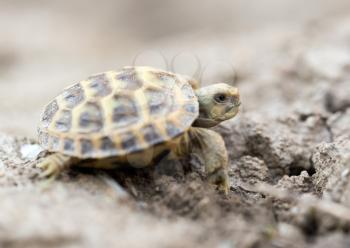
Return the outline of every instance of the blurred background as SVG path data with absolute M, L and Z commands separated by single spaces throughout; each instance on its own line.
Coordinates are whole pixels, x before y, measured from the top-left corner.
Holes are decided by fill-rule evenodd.
M 114 69 L 118 69 L 125 65 L 150 65 L 198 77 L 205 84 L 218 80 L 231 80 L 244 77 L 244 73 L 259 73 L 264 67 L 264 61 L 270 51 L 260 43 L 264 41 L 269 44 L 271 50 L 284 48 L 274 46 L 274 41 L 292 33 L 300 26 L 310 25 L 314 28 L 318 21 L 348 15 L 350 8 L 350 0 L 311 0 L 307 1 L 297 0 L 231 0 L 171 1 L 167 0 L 129 1 L 113 0 L 97 1 L 77 0 L 73 1 L 53 0 L 49 1 L 39 0 L 0 0 L 0 131 L 21 135 L 35 136 L 37 123 L 44 105 L 65 87 L 94 73 Z M 265 53 L 258 54 L 260 45 Z M 260 42 L 254 42 L 258 36 Z

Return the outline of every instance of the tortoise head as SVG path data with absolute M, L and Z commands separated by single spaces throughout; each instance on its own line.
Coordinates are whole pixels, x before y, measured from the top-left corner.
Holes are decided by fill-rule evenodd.
M 227 84 L 221 83 L 208 86 L 195 90 L 195 93 L 198 99 L 199 105 L 199 115 L 195 122 L 194 121 L 194 126 L 201 127 L 211 127 L 215 126 L 221 122 L 229 119 L 234 117 L 238 112 L 240 104 L 240 100 L 239 93 L 238 89 L 234 87 Z

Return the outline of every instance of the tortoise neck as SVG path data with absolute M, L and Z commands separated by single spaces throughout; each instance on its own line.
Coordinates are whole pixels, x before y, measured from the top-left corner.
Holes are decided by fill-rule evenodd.
M 218 122 L 212 118 L 210 112 L 213 108 L 213 104 L 212 99 L 210 92 L 209 93 L 210 89 L 209 87 L 202 87 L 204 88 L 197 89 L 194 91 L 197 97 L 199 105 L 199 114 L 198 118 L 194 122 L 193 126 L 198 127 L 202 127 L 206 128 L 215 126 L 219 123 Z

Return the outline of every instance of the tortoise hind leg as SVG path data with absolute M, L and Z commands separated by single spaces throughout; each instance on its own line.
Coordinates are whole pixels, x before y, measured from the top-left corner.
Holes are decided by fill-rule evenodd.
M 63 170 L 67 168 L 78 161 L 78 159 L 72 157 L 57 153 L 54 153 L 46 157 L 40 162 L 36 165 L 36 167 L 42 169 L 43 171 L 41 175 L 39 176 L 42 178 L 55 179 L 61 172 Z

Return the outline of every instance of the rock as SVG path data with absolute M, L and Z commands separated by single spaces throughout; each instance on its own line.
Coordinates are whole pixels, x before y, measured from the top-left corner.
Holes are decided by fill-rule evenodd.
M 241 137 L 245 140 L 245 144 L 243 154 L 247 154 L 261 158 L 269 169 L 270 178 L 277 179 L 284 175 L 298 175 L 303 170 L 312 170 L 312 165 L 310 159 L 313 149 L 319 142 L 331 140 L 331 136 L 326 125 L 325 120 L 322 116 L 316 115 L 305 116 L 291 115 L 290 117 L 281 119 L 267 119 L 262 116 L 256 115 L 245 115 L 240 122 Z
M 298 198 L 297 202 L 290 210 L 290 222 L 300 227 L 306 235 L 313 236 L 321 236 L 326 234 L 335 230 L 340 231 L 345 231 L 349 229 L 350 225 L 350 213 L 349 209 L 343 206 L 332 202 L 327 200 L 319 200 L 313 196 L 305 194 Z
M 277 187 L 266 184 L 261 184 L 255 188 L 256 192 L 259 192 L 266 196 L 270 196 L 273 201 L 273 206 L 275 215 L 279 221 L 290 223 L 299 227 L 306 236 L 313 237 L 325 234 L 336 230 L 341 232 L 346 231 L 350 228 L 350 209 L 340 204 L 327 200 L 318 198 L 314 195 L 309 193 L 301 194 L 290 191 L 282 190 Z
M 28 144 L 28 140 L 24 139 L 16 139 L 16 138 L 6 134 L 0 133 L 0 160 L 2 165 L 1 168 L 0 186 L 5 187 L 14 187 L 30 185 L 32 184 L 32 178 L 38 175 L 38 170 L 34 167 L 32 162 L 26 159 L 22 158 L 20 151 L 21 146 Z
M 350 134 L 350 108 L 349 108 L 344 112 L 338 112 L 329 117 L 327 123 L 330 128 L 331 134 L 332 132 L 333 139 L 340 137 L 344 135 Z
M 238 180 L 245 183 L 254 184 L 258 182 L 262 182 L 267 180 L 268 178 L 268 169 L 264 161 L 258 158 L 250 156 L 243 156 L 234 163 L 230 168 L 229 176 L 236 182 Z
M 21 146 L 20 151 L 22 158 L 25 159 L 32 161 L 36 159 L 38 156 L 43 150 L 44 149 L 40 146 L 36 144 L 23 144 L 25 145 Z
M 326 97 L 326 106 L 329 111 L 335 113 L 333 112 L 342 111 L 346 111 L 347 108 L 350 108 L 350 100 L 349 96 L 350 88 L 350 79 L 349 79 L 333 83 L 333 85 L 328 89 Z M 349 67 L 350 69 L 350 64 Z
M 340 137 L 331 143 L 323 143 L 318 145 L 312 157 L 312 161 L 316 172 L 313 176 L 313 182 L 317 191 L 323 198 L 342 203 L 347 206 L 350 206 L 350 143 L 350 139 L 348 135 L 345 135 Z
M 308 171 L 302 171 L 300 175 L 298 176 L 288 176 L 286 175 L 281 178 L 278 182 L 276 186 L 282 189 L 286 189 L 292 192 L 299 193 L 303 193 L 312 192 L 313 188 L 312 181 L 312 179 L 307 172 Z

